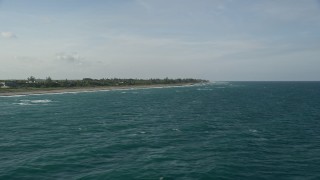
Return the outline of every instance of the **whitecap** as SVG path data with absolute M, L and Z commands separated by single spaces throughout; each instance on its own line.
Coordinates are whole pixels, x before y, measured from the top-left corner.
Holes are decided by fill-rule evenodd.
M 249 131 L 253 133 L 257 133 L 258 131 L 254 129 L 249 129 Z
M 23 97 L 27 95 L 11 95 L 9 96 L 0 96 L 1 97 Z
M 30 102 L 32 100 L 19 100 L 22 102 Z
M 40 93 L 38 94 L 31 94 L 29 95 L 36 96 L 41 96 L 46 94 L 42 94 Z
M 13 104 L 25 106 L 29 105 L 33 105 L 33 104 L 22 102 L 18 103 L 13 103 Z
M 97 90 L 100 92 L 106 92 L 111 90 Z
M 33 100 L 29 101 L 32 103 L 48 103 L 53 101 L 46 99 L 42 100 Z
M 62 92 L 60 93 L 48 93 L 45 95 L 56 95 L 67 94 Z
M 52 101 L 48 99 L 34 100 L 23 100 L 25 99 L 22 100 L 21 99 L 19 103 L 14 103 L 12 104 L 23 105 L 29 105 L 42 104 L 46 104 L 52 102 Z
M 212 89 L 204 88 L 199 88 L 196 90 L 201 91 L 212 91 Z

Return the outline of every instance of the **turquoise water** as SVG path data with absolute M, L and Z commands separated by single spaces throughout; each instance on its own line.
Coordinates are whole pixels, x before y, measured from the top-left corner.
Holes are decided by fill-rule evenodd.
M 320 82 L 221 82 L 208 85 L 188 87 L 121 90 L 98 92 L 37 95 L 14 97 L 0 97 L 0 179 L 144 179 L 148 180 L 191 179 L 320 179 Z

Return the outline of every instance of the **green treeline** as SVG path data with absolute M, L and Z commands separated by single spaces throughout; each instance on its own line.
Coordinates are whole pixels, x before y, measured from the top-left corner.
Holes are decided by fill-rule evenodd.
M 110 79 L 108 78 L 98 79 L 84 78 L 81 80 L 54 80 L 49 77 L 45 79 L 37 79 L 32 76 L 24 80 L 11 80 L 9 81 L 5 80 L 0 82 L 4 82 L 0 86 L 6 86 L 12 88 L 56 88 L 61 87 L 65 88 L 80 87 L 89 87 L 112 86 L 122 86 L 145 85 L 154 85 L 161 84 L 165 85 L 172 84 L 181 84 L 192 83 L 190 84 L 199 83 L 204 83 L 208 82 L 207 80 L 195 79 L 190 78 L 184 79 L 171 79 L 167 78 L 163 79 L 126 79 L 114 78 Z

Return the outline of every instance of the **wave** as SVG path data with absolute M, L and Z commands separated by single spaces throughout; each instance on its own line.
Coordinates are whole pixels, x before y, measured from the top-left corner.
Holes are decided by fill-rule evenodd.
M 53 101 L 46 99 L 42 100 L 33 100 L 29 101 L 32 103 L 48 103 Z
M 18 103 L 12 103 L 18 105 L 24 105 L 22 106 L 29 105 L 43 104 L 47 104 L 51 102 L 52 102 L 52 100 L 46 99 L 42 99 L 38 100 L 20 100 L 20 102 Z
M 12 95 L 10 96 L 0 96 L 1 98 L 4 97 L 8 98 L 13 97 L 23 97 L 28 95 Z
M 212 89 L 204 88 L 199 88 L 196 90 L 201 91 L 212 91 Z
M 51 95 L 56 95 L 71 94 L 75 94 L 82 93 L 91 92 L 89 91 L 83 91 L 79 92 L 73 91 L 75 92 L 52 92 L 40 94 L 31 94 L 27 96 L 36 96 Z
M 170 85 L 166 86 L 144 87 L 130 87 L 120 88 L 122 87 L 111 89 L 100 89 L 82 90 L 78 91 L 80 90 L 61 92 L 46 92 L 48 91 L 41 93 L 35 93 L 16 95 L 0 96 L 0 98 L 5 97 L 17 97 L 34 96 L 53 95 L 71 94 L 86 93 L 102 92 L 115 91 L 126 91 L 139 90 L 156 89 L 160 89 L 177 88 L 181 88 L 199 86 L 204 86 L 201 84 L 189 84 L 187 85 Z
M 106 92 L 111 90 L 98 90 L 98 92 Z
M 256 133 L 259 131 L 255 129 L 249 129 L 249 132 Z
M 12 103 L 16 105 L 26 106 L 30 105 L 34 105 L 34 104 L 22 102 L 18 103 Z

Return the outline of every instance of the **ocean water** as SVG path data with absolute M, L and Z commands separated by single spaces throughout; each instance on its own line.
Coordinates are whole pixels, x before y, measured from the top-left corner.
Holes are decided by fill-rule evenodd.
M 128 179 L 154 180 L 233 179 L 320 179 L 320 82 L 219 82 L 211 84 L 183 87 L 119 90 L 95 92 L 0 97 L 0 179 L 113 179 L 117 180 Z

